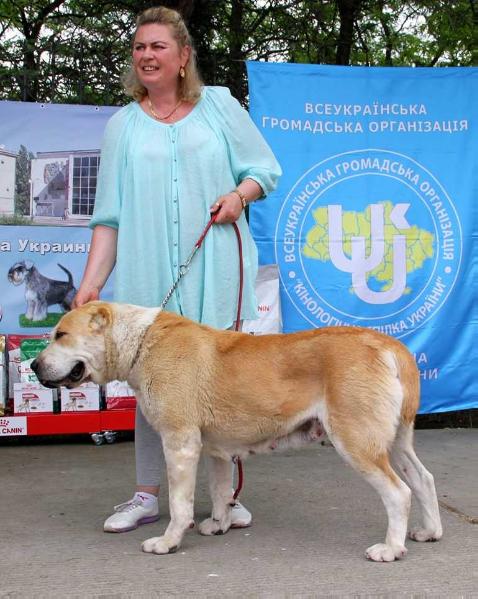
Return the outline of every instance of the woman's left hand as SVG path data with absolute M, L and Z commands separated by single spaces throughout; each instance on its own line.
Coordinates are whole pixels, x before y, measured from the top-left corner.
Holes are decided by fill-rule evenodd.
M 213 214 L 217 214 L 215 221 L 216 224 L 225 224 L 234 222 L 238 220 L 243 210 L 241 199 L 236 193 L 230 193 L 220 196 L 214 204 L 210 208 L 210 212 Z

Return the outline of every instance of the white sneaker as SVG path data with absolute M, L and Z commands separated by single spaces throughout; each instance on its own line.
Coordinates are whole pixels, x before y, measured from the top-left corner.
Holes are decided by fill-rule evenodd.
M 140 498 L 134 498 L 132 500 L 114 507 L 115 513 L 108 518 L 104 523 L 104 531 L 118 533 L 130 531 L 138 528 L 138 526 L 156 521 L 159 519 L 158 501 L 154 502 L 151 506 L 145 507 Z
M 232 507 L 231 512 L 231 528 L 246 528 L 251 526 L 252 520 L 252 515 L 240 502 L 236 501 Z

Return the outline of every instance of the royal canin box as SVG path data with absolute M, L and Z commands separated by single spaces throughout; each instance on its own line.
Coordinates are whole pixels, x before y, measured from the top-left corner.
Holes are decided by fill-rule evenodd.
M 21 369 L 20 348 L 22 340 L 31 339 L 46 339 L 50 336 L 46 335 L 48 334 L 32 335 L 8 334 L 7 339 L 8 374 L 8 397 L 13 400 L 14 394 L 14 385 L 21 382 L 21 375 L 20 373 Z
M 14 414 L 37 413 L 53 413 L 58 412 L 58 408 L 57 393 L 56 389 L 48 389 L 36 383 L 14 383 L 14 389 L 13 404 Z
M 100 386 L 93 383 L 85 383 L 75 388 L 69 389 L 62 387 L 60 396 L 61 410 L 63 412 L 99 411 L 100 407 Z
M 106 397 L 106 410 L 119 409 L 136 408 L 136 399 L 134 390 L 129 387 L 128 383 L 124 381 L 119 381 L 115 380 L 106 384 L 106 389 L 105 393 Z
M 45 338 L 35 339 L 37 338 L 28 338 L 22 340 L 20 344 L 20 382 L 29 382 L 38 384 L 39 382 L 37 377 L 31 368 L 31 363 L 36 359 L 40 352 L 44 350 L 49 345 L 49 339 Z

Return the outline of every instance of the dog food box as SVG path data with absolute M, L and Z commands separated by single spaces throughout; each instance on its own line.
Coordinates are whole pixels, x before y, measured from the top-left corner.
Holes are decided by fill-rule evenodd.
M 23 339 L 20 344 L 20 382 L 25 382 L 38 383 L 38 379 L 35 373 L 32 371 L 31 366 L 32 361 L 36 358 L 41 351 L 47 347 L 49 340 L 45 338 L 41 338 L 37 339 L 33 338 Z
M 100 388 L 97 384 L 89 382 L 72 389 L 68 389 L 62 386 L 60 397 L 61 412 L 71 412 L 94 411 L 98 411 L 100 408 Z
M 6 361 L 6 339 L 5 335 L 0 335 L 0 416 L 4 415 L 6 411 L 7 393 L 7 384 Z
M 12 401 L 14 397 L 14 384 L 21 382 L 20 371 L 20 346 L 22 341 L 28 339 L 46 339 L 50 336 L 46 334 L 40 335 L 25 335 L 9 334 L 7 337 L 7 349 L 8 371 L 8 396 Z
M 56 389 L 49 389 L 44 387 L 37 383 L 20 382 L 14 384 L 14 389 L 13 406 L 14 414 L 39 413 L 55 413 L 59 411 L 59 406 Z
M 135 392 L 129 386 L 127 382 L 123 381 L 113 381 L 106 384 L 106 409 L 117 409 L 136 408 L 136 401 Z

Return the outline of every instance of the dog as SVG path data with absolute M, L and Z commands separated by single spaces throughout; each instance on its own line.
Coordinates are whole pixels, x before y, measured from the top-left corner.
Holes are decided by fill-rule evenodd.
M 48 306 L 58 304 L 66 311 L 71 310 L 71 305 L 77 291 L 73 283 L 73 278 L 71 272 L 60 264 L 57 265 L 68 275 L 68 281 L 60 281 L 51 279 L 44 276 L 37 269 L 32 262 L 26 261 L 22 261 L 14 264 L 9 270 L 8 275 L 8 279 L 12 284 L 17 285 L 26 284 L 25 297 L 27 306 L 25 316 L 29 320 L 37 322 L 46 319 L 48 315 Z
M 443 535 L 434 480 L 416 456 L 413 446 L 413 423 L 419 403 L 419 374 L 413 357 L 400 341 L 372 330 L 352 327 L 325 328 L 297 333 L 254 336 L 232 331 L 220 331 L 159 309 L 93 301 L 64 315 L 51 334 L 51 341 L 31 365 L 43 385 L 54 388 L 64 385 L 71 388 L 90 380 L 101 384 L 115 379 L 126 380 L 136 392 L 141 409 L 152 426 L 161 434 L 169 481 L 170 522 L 163 536 L 147 539 L 142 547 L 145 552 L 160 554 L 175 553 L 188 529 L 194 526 L 193 505 L 197 465 L 202 450 L 208 455 L 212 514 L 198 526 L 201 535 L 225 534 L 231 526 L 232 482 L 231 459 L 320 439 L 326 432 L 339 454 L 375 488 L 383 501 L 389 521 L 385 540 L 366 549 L 369 560 L 387 562 L 404 557 L 407 526 L 412 490 L 421 506 L 421 525 L 408 534 L 415 541 L 436 541 Z

